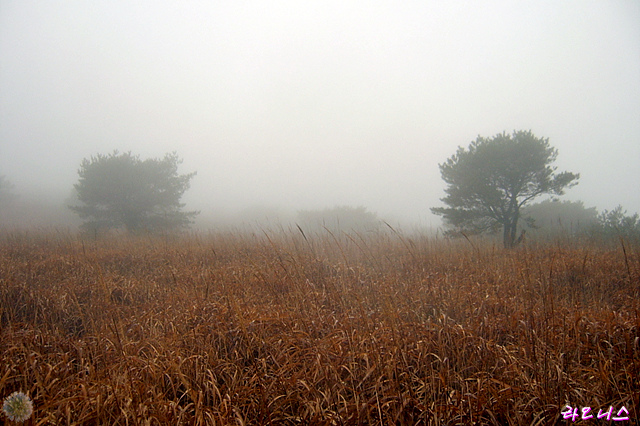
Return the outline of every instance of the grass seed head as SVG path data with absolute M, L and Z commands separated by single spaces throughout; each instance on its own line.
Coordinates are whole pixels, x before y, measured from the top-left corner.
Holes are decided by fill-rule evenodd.
M 14 392 L 4 400 L 3 406 L 3 410 L 6 416 L 11 420 L 17 422 L 23 422 L 30 418 L 33 412 L 33 404 L 30 398 L 22 392 Z

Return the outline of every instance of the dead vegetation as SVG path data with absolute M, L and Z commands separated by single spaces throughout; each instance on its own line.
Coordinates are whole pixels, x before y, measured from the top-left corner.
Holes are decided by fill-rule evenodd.
M 196 235 L 179 239 L 124 238 L 89 241 L 63 236 L 4 235 L 0 244 L 0 397 L 18 390 L 28 392 L 35 404 L 31 424 L 315 424 L 338 425 L 383 424 L 564 424 L 561 413 L 566 404 L 594 409 L 626 406 L 632 422 L 640 419 L 640 255 L 630 246 L 625 251 L 586 246 L 548 246 L 507 251 L 493 247 L 381 233 L 371 236 L 340 234 L 305 235 L 297 231 L 274 233 Z

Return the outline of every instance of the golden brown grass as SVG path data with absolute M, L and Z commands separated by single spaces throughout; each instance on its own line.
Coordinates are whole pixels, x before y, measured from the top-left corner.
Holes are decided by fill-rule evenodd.
M 296 232 L 195 235 L 174 240 L 147 238 L 107 238 L 91 242 L 67 236 L 4 235 L 0 244 L 0 290 L 1 328 L 0 397 L 21 389 L 33 397 L 35 412 L 30 424 L 424 424 L 564 424 L 560 413 L 564 406 L 627 409 L 632 422 L 640 419 L 640 259 L 637 248 L 607 249 L 589 246 L 540 246 L 508 251 L 489 246 L 380 233 L 376 235 L 306 235 Z

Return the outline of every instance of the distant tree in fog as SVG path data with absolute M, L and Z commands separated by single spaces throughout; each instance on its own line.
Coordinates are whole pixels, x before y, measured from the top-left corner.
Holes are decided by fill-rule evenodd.
M 557 159 L 558 151 L 549 145 L 548 139 L 535 137 L 531 131 L 514 131 L 513 134 L 502 133 L 490 138 L 479 137 L 466 148 L 459 147 L 456 153 L 445 162 L 439 165 L 442 177 L 447 185 L 445 198 L 440 199 L 449 207 L 437 207 L 431 209 L 433 213 L 443 216 L 445 223 L 453 228 L 454 232 L 478 233 L 503 229 L 503 247 L 511 249 L 517 242 L 517 229 L 522 207 L 538 196 L 545 194 L 562 195 L 565 188 L 575 186 L 580 175 L 568 172 L 555 173 L 556 168 L 550 165 Z
M 80 177 L 78 183 L 74 185 L 79 205 L 68 206 L 84 220 L 83 229 L 90 231 L 99 231 L 122 227 L 131 232 L 148 231 L 152 232 L 187 227 L 198 213 L 194 211 L 188 212 L 182 211 L 184 205 L 180 201 L 184 193 L 189 187 L 195 172 L 178 176 L 178 165 L 181 161 L 175 153 L 167 154 L 164 158 L 143 160 L 129 153 L 118 153 L 117 151 L 109 155 L 98 155 L 89 159 L 84 159 L 78 172 Z
M 637 213 L 630 215 L 620 205 L 610 211 L 606 209 L 598 215 L 598 221 L 597 225 L 594 229 L 595 236 L 605 239 L 609 239 L 622 237 L 632 242 L 636 243 L 640 242 L 640 215 Z
M 13 191 L 14 187 L 12 182 L 7 179 L 5 175 L 0 175 L 0 207 L 3 207 L 11 201 L 18 197 Z
M 598 221 L 598 210 L 594 207 L 586 208 L 581 201 L 572 201 L 544 200 L 544 201 L 524 207 L 522 210 L 522 219 L 527 221 L 530 229 L 533 229 L 535 234 L 547 237 L 556 237 L 562 235 L 572 235 L 587 234 Z
M 329 208 L 321 210 L 306 210 L 298 212 L 297 218 L 301 225 L 316 230 L 327 229 L 331 231 L 349 231 L 364 232 L 377 230 L 381 224 L 376 214 L 368 211 L 365 207 L 361 207 L 338 206 L 340 207 Z

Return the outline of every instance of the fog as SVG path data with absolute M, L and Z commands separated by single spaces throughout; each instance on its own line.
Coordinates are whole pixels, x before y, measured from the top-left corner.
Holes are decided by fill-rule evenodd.
M 198 222 L 205 227 L 244 217 L 290 215 L 298 211 L 340 206 L 360 206 L 405 226 L 438 226 L 441 220 L 430 213 L 444 195 L 438 164 L 479 136 L 530 129 L 559 150 L 558 169 L 581 173 L 580 183 L 563 197 L 605 210 L 620 204 L 632 213 L 640 210 L 640 2 L 634 1 L 379 1 L 209 1 L 0 1 L 0 174 L 12 181 L 23 204 L 33 205 L 34 216 L 22 215 L 31 224 L 70 224 L 62 216 L 82 159 L 100 153 L 130 151 L 146 159 L 174 151 L 183 159 L 180 173 L 198 172 L 184 198 L 188 208 L 202 211 Z

